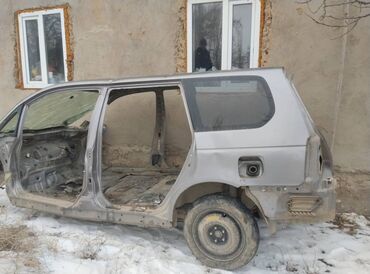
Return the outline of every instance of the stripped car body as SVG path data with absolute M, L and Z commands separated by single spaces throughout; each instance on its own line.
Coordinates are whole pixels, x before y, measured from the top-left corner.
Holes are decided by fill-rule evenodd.
M 324 139 L 317 130 L 291 82 L 287 78 L 282 68 L 269 68 L 238 71 L 202 73 L 108 81 L 71 82 L 47 88 L 20 102 L 0 123 L 0 155 L 6 188 L 9 199 L 14 205 L 79 219 L 153 227 L 176 227 L 187 215 L 188 205 L 205 196 L 220 193 L 240 200 L 248 209 L 256 211 L 273 228 L 275 221 L 290 222 L 314 222 L 331 220 L 335 213 L 335 191 L 330 151 Z M 189 125 L 191 137 L 190 147 L 182 166 L 177 172 L 163 199 L 155 205 L 137 206 L 130 204 L 118 205 L 108 199 L 104 192 L 104 179 L 102 175 L 102 141 L 104 134 L 104 117 L 107 106 L 115 97 L 152 90 L 156 93 L 156 120 L 151 153 L 152 169 L 145 170 L 146 174 L 153 174 L 160 161 L 166 158 L 163 148 L 165 124 L 165 109 L 163 105 L 163 90 L 174 88 L 180 91 Z M 207 98 L 210 86 L 214 94 L 221 94 L 220 87 L 230 83 L 240 83 L 232 87 L 238 95 L 238 88 L 254 88 L 261 85 L 265 92 L 258 100 L 266 103 L 266 110 L 259 124 L 250 123 L 240 127 L 224 126 L 228 119 L 220 118 L 210 127 L 202 126 L 194 97 L 196 92 Z M 96 101 L 90 105 L 91 115 L 89 122 L 78 129 L 69 127 L 65 121 L 59 123 L 68 126 L 27 131 L 25 127 L 32 105 L 41 98 L 62 92 L 73 93 L 75 89 L 94 92 Z M 82 188 L 74 200 L 59 199 L 57 195 L 49 196 L 39 194 L 43 187 L 51 185 L 58 181 L 77 176 Z M 73 114 L 72 123 L 79 119 L 84 113 Z M 170 176 L 173 169 L 166 169 Z M 54 155 L 52 151 L 61 147 Z M 53 174 L 49 172 L 52 163 Z M 9 131 L 3 128 L 14 128 Z

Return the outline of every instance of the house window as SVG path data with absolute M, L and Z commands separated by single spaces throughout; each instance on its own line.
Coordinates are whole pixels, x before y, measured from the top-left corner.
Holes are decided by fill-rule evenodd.
M 253 68 L 258 66 L 259 46 L 260 20 L 260 11 L 261 7 L 260 0 L 188 0 L 188 35 L 187 39 L 188 43 L 188 72 L 197 71 L 220 70 Z
M 18 17 L 19 42 L 21 57 L 23 88 L 42 88 L 52 84 L 59 83 L 67 81 L 68 75 L 66 52 L 66 39 L 64 19 L 64 8 L 38 10 L 30 12 L 19 12 Z

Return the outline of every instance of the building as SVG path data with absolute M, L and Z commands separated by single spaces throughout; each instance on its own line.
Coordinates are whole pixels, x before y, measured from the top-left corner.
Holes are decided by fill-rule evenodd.
M 288 0 L 95 0 L 88 1 L 60 0 L 3 0 L 0 12 L 0 116 L 5 115 L 16 102 L 38 89 L 53 83 L 62 81 L 124 77 L 131 76 L 169 74 L 194 70 L 197 66 L 194 55 L 199 45 L 205 40 L 209 49 L 212 69 L 226 69 L 252 67 L 284 66 L 294 82 L 314 121 L 322 129 L 332 149 L 338 177 L 338 209 L 351 210 L 370 215 L 370 19 L 361 20 L 353 30 L 347 33 L 345 28 L 327 27 L 314 22 L 308 15 L 307 6 Z

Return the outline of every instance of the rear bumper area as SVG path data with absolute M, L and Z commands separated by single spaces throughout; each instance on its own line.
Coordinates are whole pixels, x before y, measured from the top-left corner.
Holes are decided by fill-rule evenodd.
M 329 221 L 333 220 L 335 218 L 336 208 L 336 196 L 335 189 L 336 181 L 332 176 L 320 182 L 320 184 L 317 189 L 309 191 L 302 191 L 298 188 L 292 187 L 285 187 L 281 188 L 273 187 L 257 188 L 251 187 L 250 191 L 257 199 L 260 203 L 263 213 L 268 220 L 273 221 L 292 223 L 313 223 Z
M 321 222 L 330 221 L 335 218 L 336 208 L 336 199 L 335 186 L 336 182 L 334 178 L 329 178 L 331 187 L 322 188 L 308 195 L 303 194 L 301 195 L 297 195 L 293 194 L 289 196 L 287 203 L 288 207 L 288 216 L 282 219 L 293 220 L 298 220 L 313 222 Z

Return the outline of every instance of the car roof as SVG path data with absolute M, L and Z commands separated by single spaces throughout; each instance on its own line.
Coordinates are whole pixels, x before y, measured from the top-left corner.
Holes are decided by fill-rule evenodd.
M 201 78 L 210 77 L 236 76 L 241 75 L 245 75 L 251 73 L 274 71 L 278 70 L 280 71 L 284 71 L 284 67 L 270 67 L 266 68 L 257 68 L 238 70 L 209 71 L 205 72 L 201 72 L 181 73 L 169 75 L 144 76 L 134 77 L 130 77 L 114 79 L 86 80 L 80 81 L 72 81 L 54 85 L 46 88 L 44 90 L 55 88 L 67 87 L 81 85 L 116 85 L 130 83 L 147 82 L 170 81 L 179 81 L 183 79 Z

